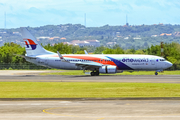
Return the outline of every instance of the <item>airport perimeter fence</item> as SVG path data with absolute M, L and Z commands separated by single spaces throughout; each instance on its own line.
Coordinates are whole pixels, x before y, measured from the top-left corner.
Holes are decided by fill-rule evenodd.
M 47 69 L 51 69 L 43 66 L 38 66 L 34 64 L 30 63 L 0 63 L 0 70 L 16 70 L 14 69 L 19 70 L 34 70 Z

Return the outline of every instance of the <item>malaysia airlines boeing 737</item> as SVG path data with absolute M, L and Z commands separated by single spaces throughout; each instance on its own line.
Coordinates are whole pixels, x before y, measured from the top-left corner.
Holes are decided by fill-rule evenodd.
M 98 76 L 100 72 L 101 73 L 113 73 L 122 72 L 123 70 L 127 70 L 148 71 L 155 71 L 155 75 L 158 75 L 158 71 L 159 72 L 172 66 L 172 63 L 171 63 L 163 58 L 158 56 L 150 55 L 142 55 L 124 54 L 120 54 L 116 55 L 114 54 L 108 55 L 110 54 L 92 54 L 94 55 L 86 54 L 81 55 L 77 54 L 67 54 L 61 55 L 57 50 L 57 54 L 46 50 L 38 43 L 36 39 L 26 28 L 22 27 L 21 30 L 24 43 L 25 41 L 26 54 L 24 57 L 27 61 L 35 64 L 52 68 L 64 69 L 75 70 L 88 70 L 92 71 L 90 76 Z

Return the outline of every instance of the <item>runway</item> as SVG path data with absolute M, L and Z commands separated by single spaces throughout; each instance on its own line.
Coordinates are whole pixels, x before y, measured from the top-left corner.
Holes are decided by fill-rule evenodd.
M 142 83 L 180 83 L 180 75 L 157 75 L 159 76 L 151 75 L 117 75 L 119 76 L 113 75 L 108 75 L 94 76 L 86 75 L 78 76 L 74 76 L 56 75 L 57 76 L 51 75 L 47 76 L 35 75 L 12 75 L 8 76 L 0 76 L 0 82 L 36 82 L 125 82 Z
M 57 72 L 63 72 L 59 70 L 58 71 L 48 70 L 0 70 L 0 82 L 22 82 L 20 81 L 29 82 L 124 82 L 143 83 L 180 83 L 180 75 L 156 75 L 158 76 L 152 75 L 102 75 L 98 76 L 82 75 L 70 75 L 72 76 L 64 75 L 50 75 L 42 76 L 44 75 L 39 75 L 40 73 Z
M 180 119 L 180 101 L 176 100 L 160 100 L 156 101 L 152 100 L 117 100 L 106 101 L 100 100 L 102 101 L 0 101 L 0 119 L 4 120 L 25 120 L 23 119 L 29 120 L 33 119 L 34 120 L 44 120 L 48 119 L 59 120 L 59 119 L 64 120 L 121 120 L 119 119 L 128 120 L 153 120 L 151 119 L 160 120 L 176 120 Z
M 49 100 L 51 99 L 43 100 L 18 100 L 14 101 L 13 99 L 3 100 L 1 98 L 0 105 L 0 119 L 13 120 L 25 120 L 23 119 L 29 120 L 33 119 L 34 120 L 44 120 L 48 119 L 59 120 L 59 119 L 64 120 L 121 120 L 119 119 L 128 120 L 150 120 L 154 119 L 159 120 L 176 120 L 180 119 L 180 99 L 163 99 L 165 100 L 159 99 L 128 99 L 121 99 L 117 100 L 111 99 L 98 99 L 94 100 L 88 99 L 65 99 Z M 123 75 L 115 76 L 117 75 L 110 76 L 112 75 L 91 76 L 87 75 L 79 76 L 43 76 L 36 74 L 28 73 L 28 71 L 23 74 L 10 74 L 12 75 L 6 74 L 7 75 L 1 74 L 0 77 L 0 82 L 125 82 L 148 83 L 169 83 L 180 84 L 180 75 L 157 75 L 159 76 L 151 75 Z

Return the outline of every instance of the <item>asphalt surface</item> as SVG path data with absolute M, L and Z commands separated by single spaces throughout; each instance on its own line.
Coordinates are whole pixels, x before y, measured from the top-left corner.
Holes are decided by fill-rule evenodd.
M 180 83 L 180 75 L 140 75 L 102 75 L 98 76 L 82 75 L 77 75 L 79 76 L 74 75 L 70 76 L 60 75 L 49 75 L 43 76 L 38 74 L 40 73 L 51 72 L 56 72 L 56 71 L 52 71 L 44 70 L 46 71 L 40 70 L 0 70 L 0 82 L 10 81 L 15 82 L 19 81 L 38 82 L 127 82 L 146 83 Z M 59 72 L 61 72 L 62 71 L 57 71 Z
M 180 118 L 180 101 L 176 100 L 160 100 L 156 101 L 152 100 L 140 100 L 142 101 L 134 100 L 117 100 L 105 101 L 101 100 L 103 101 L 0 101 L 0 119 L 3 120 L 25 120 L 23 119 L 30 120 L 45 120 L 50 119 L 57 120 L 61 119 L 62 120 L 121 120 L 119 119 L 128 120 L 153 120 L 151 119 L 158 120 L 179 120 Z
M 20 81 L 31 82 L 125 82 L 142 83 L 180 83 L 180 75 L 157 75 L 159 76 L 151 75 L 129 75 L 111 76 L 107 75 L 97 76 L 84 75 L 82 76 L 66 76 L 62 75 L 52 76 L 48 75 L 50 76 L 31 75 L 11 75 L 9 76 L 0 76 L 0 82 L 16 82 Z
M 30 120 L 45 120 L 50 119 L 57 120 L 61 119 L 62 120 L 121 120 L 119 119 L 128 120 L 153 120 L 151 119 L 160 120 L 180 120 L 180 99 L 136 99 L 120 99 L 116 100 L 112 99 L 93 99 L 95 100 L 87 99 L 55 99 L 50 100 L 50 98 L 46 100 L 21 100 L 23 99 L 18 100 L 8 99 L 0 100 L 0 120 L 25 120 L 23 119 Z M 156 75 L 130 76 L 126 75 L 114 76 L 109 76 L 105 75 L 101 76 L 91 76 L 87 75 L 83 76 L 43 76 L 37 75 L 42 72 L 48 72 L 46 71 L 38 71 L 40 72 L 32 71 L 0 71 L 0 82 L 7 82 L 5 81 L 12 82 L 24 81 L 35 82 L 120 82 L 155 83 L 171 83 L 180 84 L 180 75 L 162 75 L 154 76 Z

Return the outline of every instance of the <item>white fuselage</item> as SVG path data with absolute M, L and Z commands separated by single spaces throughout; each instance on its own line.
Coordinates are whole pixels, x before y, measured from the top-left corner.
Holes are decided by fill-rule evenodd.
M 117 55 L 101 54 L 88 55 L 82 54 L 84 55 L 72 54 L 68 54 L 62 55 L 67 62 L 62 62 L 58 56 L 57 54 L 49 54 L 45 55 L 41 55 L 33 56 L 37 59 L 31 59 L 27 57 L 26 60 L 30 62 L 34 63 L 38 65 L 41 65 L 53 68 L 64 69 L 76 70 L 83 69 L 79 66 L 76 66 L 76 64 L 72 62 L 76 62 L 82 63 L 80 62 L 89 63 L 99 63 L 105 66 L 116 66 L 117 68 L 117 70 L 147 70 L 151 71 L 152 70 L 161 71 L 172 66 L 172 63 L 169 62 L 164 59 L 164 58 L 156 56 L 150 55 L 141 55 L 121 54 Z

